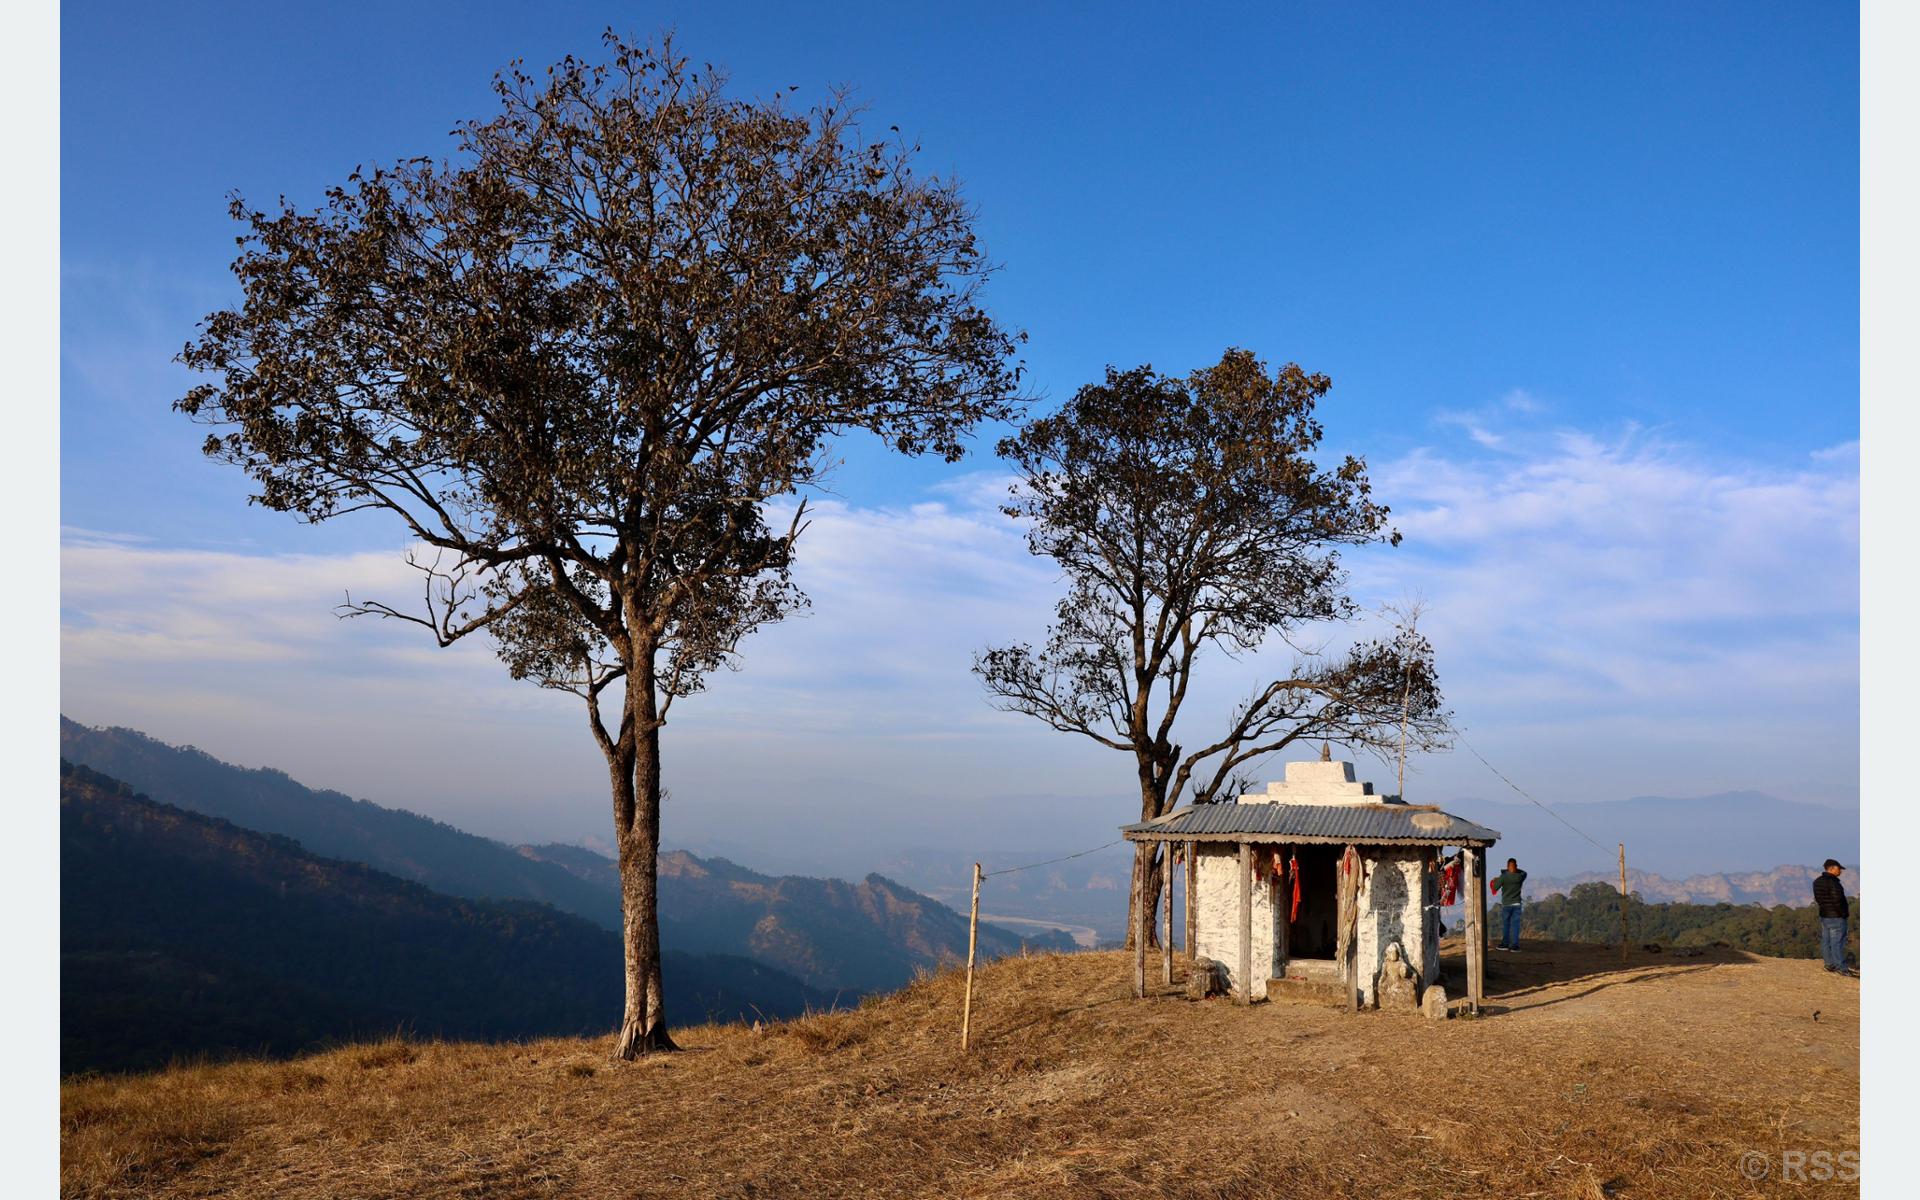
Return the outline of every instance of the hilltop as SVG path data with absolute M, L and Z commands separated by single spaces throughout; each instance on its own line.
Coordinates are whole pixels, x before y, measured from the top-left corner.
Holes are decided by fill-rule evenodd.
M 70 1079 L 62 1093 L 63 1192 L 76 1197 L 247 1195 L 398 1197 L 500 1196 L 925 1197 L 1632 1196 L 1804 1194 L 1803 1187 L 1741 1177 L 1742 1153 L 1858 1148 L 1859 1018 L 1857 982 L 1824 975 L 1818 965 L 1711 949 L 1688 958 L 1635 951 L 1624 968 L 1614 948 L 1531 942 L 1522 956 L 1493 955 L 1488 1017 L 1444 1022 L 1310 1006 L 1192 1003 L 1166 990 L 1142 1002 L 1128 996 L 1129 957 L 1115 952 L 1005 958 L 980 972 L 973 1055 L 957 1046 L 961 975 L 946 971 L 853 1009 L 764 1027 L 712 1026 L 676 1032 L 687 1052 L 616 1066 L 604 1040 L 551 1039 L 510 1046 L 396 1042 L 350 1047 L 288 1063 L 195 1067 L 124 1079 Z

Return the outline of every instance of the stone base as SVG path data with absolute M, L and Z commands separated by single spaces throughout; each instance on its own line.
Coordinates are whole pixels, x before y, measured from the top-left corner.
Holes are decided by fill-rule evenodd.
M 1342 974 L 1333 960 L 1313 959 L 1294 959 L 1287 962 L 1283 975 L 1267 982 L 1268 999 L 1346 1007 L 1346 999 Z
M 1191 964 L 1186 986 L 1187 997 L 1192 1000 L 1203 1000 L 1227 993 L 1225 974 L 1214 960 L 1202 957 L 1194 960 Z

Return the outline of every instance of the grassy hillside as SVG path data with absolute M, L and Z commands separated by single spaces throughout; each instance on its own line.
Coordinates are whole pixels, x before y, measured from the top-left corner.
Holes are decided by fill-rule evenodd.
M 603 928 L 540 904 L 460 900 L 359 864 L 319 858 L 288 838 L 263 834 L 135 795 L 127 785 L 63 762 L 61 805 L 62 1070 L 148 1068 L 182 1056 L 293 1052 L 333 1040 L 411 1030 L 424 1035 L 492 1039 L 606 1031 L 617 1024 L 622 1000 L 619 940 Z M 750 961 L 674 955 L 666 963 L 670 1011 L 694 1017 L 800 1012 L 831 999 L 772 969 Z
M 1808 1195 L 1806 1186 L 1743 1178 L 1741 1153 L 1858 1148 L 1858 985 L 1808 964 L 1720 952 L 1688 961 L 1638 953 L 1624 971 L 1609 948 L 1531 944 L 1522 958 L 1495 957 L 1487 1018 L 1444 1022 L 1310 1006 L 1191 1002 L 1170 993 L 1131 1000 L 1126 954 L 1088 953 L 1004 959 L 980 972 L 973 1054 L 959 1049 L 960 973 L 945 972 L 853 1010 L 781 1023 L 759 1033 L 737 1026 L 679 1031 L 686 1053 L 615 1066 L 604 1042 L 558 1039 L 512 1047 L 393 1042 L 348 1048 L 286 1064 L 239 1064 L 64 1086 L 62 1103 L 64 1192 L 73 1197 L 268 1195 L 283 1197 L 956 1197 L 1575 1197 Z

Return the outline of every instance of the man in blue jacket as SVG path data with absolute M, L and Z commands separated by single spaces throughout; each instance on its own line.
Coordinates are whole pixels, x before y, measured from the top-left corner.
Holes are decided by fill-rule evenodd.
M 1846 967 L 1844 954 L 1849 913 L 1849 903 L 1840 876 L 1844 868 L 1838 861 L 1830 858 L 1825 861 L 1822 873 L 1813 880 L 1812 889 L 1820 920 L 1822 957 L 1827 971 L 1848 976 L 1855 974 Z

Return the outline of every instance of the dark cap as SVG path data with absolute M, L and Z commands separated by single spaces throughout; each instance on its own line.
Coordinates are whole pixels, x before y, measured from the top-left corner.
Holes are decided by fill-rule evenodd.
M 1823 869 L 1834 868 L 1846 869 L 1836 860 L 1828 857 L 1823 864 Z

